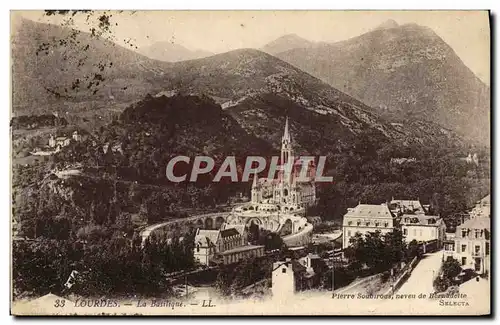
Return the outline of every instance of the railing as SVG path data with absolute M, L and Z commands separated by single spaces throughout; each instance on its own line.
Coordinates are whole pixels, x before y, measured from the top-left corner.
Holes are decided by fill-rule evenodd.
M 401 274 L 391 286 L 384 294 L 387 295 L 394 294 L 401 286 L 406 280 L 409 276 L 415 267 L 418 262 L 418 258 L 416 255 L 412 260 L 411 262 L 406 265 L 401 270 Z

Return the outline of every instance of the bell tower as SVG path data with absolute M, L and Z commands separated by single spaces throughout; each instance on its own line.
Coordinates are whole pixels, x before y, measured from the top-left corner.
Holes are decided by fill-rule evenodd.
M 290 159 L 293 159 L 293 151 L 289 129 L 288 117 L 287 116 L 286 120 L 284 132 L 282 139 L 281 156 L 281 163 L 283 166 L 289 163 Z
M 284 132 L 282 139 L 281 156 L 281 168 L 280 191 L 280 203 L 290 203 L 290 198 L 291 182 L 294 162 L 292 142 L 289 130 L 289 124 L 287 116 L 286 120 Z
M 259 203 L 261 199 L 261 188 L 259 183 L 258 182 L 258 176 L 256 172 L 255 171 L 254 175 L 252 187 L 251 192 L 251 202 L 254 203 Z

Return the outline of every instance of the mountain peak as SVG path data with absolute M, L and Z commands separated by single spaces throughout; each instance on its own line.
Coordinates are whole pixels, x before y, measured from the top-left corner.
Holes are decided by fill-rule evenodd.
M 379 30 L 395 28 L 399 27 L 399 25 L 395 20 L 391 19 L 388 20 L 377 26 L 374 30 Z
M 307 48 L 313 46 L 314 42 L 310 41 L 292 33 L 293 34 L 287 34 L 280 37 L 268 43 L 262 47 L 262 51 L 263 51 L 272 55 L 275 54 L 293 49 L 300 48 Z
M 280 37 L 276 40 L 282 39 L 291 40 L 295 40 L 299 41 L 308 42 L 307 40 L 301 37 L 294 33 L 290 33 L 292 34 L 287 34 Z
M 213 53 L 207 51 L 201 50 L 193 50 L 186 47 L 178 43 L 167 41 L 161 41 L 153 43 L 152 45 L 140 49 L 139 52 L 144 55 L 157 60 L 169 62 L 175 62 L 188 60 L 197 59 L 213 55 Z

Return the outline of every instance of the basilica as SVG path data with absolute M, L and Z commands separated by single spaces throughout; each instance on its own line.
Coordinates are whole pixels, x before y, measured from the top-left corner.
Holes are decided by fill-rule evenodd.
M 308 206 L 312 205 L 316 202 L 315 185 L 314 179 L 315 175 L 315 165 L 313 159 L 308 160 L 303 157 L 295 159 L 294 156 L 293 143 L 289 129 L 288 117 L 285 124 L 284 134 L 282 135 L 280 160 L 276 170 L 276 177 L 270 178 L 259 178 L 255 174 L 251 191 L 251 202 L 255 204 L 268 204 L 275 205 L 278 210 L 285 211 L 294 211 L 301 210 Z

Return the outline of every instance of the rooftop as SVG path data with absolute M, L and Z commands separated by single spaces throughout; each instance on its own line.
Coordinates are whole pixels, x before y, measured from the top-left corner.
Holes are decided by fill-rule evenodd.
M 404 214 L 401 218 L 401 224 L 423 225 L 428 226 L 437 226 L 441 225 L 443 221 L 439 216 L 435 216 L 418 214 L 417 215 L 413 214 Z M 406 221 L 409 217 L 410 221 L 408 222 Z
M 474 218 L 466 221 L 462 224 L 456 227 L 458 228 L 462 228 L 479 229 L 490 229 L 490 218 Z
M 273 272 L 279 268 L 284 265 L 287 267 L 291 264 L 293 272 L 295 273 L 300 272 L 306 272 L 306 267 L 296 260 L 292 260 L 290 261 L 283 261 L 275 262 L 273 265 Z
M 264 246 L 262 245 L 244 245 L 246 246 L 242 246 L 229 250 L 225 251 L 220 255 L 226 255 L 245 251 L 254 250 L 262 248 L 263 250 Z
M 359 205 L 354 208 L 348 209 L 346 216 L 360 217 L 381 218 L 393 218 L 392 214 L 388 207 L 385 205 L 357 204 Z
M 391 210 L 400 209 L 411 210 L 409 211 L 425 212 L 424 208 L 419 200 L 402 200 L 392 199 L 390 203 Z
M 195 243 L 200 245 L 204 247 L 207 247 L 216 243 L 219 235 L 220 230 L 209 230 L 199 229 L 195 237 Z
M 227 228 L 229 229 L 225 229 L 221 231 L 220 230 L 220 234 L 222 238 L 228 238 L 226 237 L 236 236 L 240 234 L 235 228 Z

